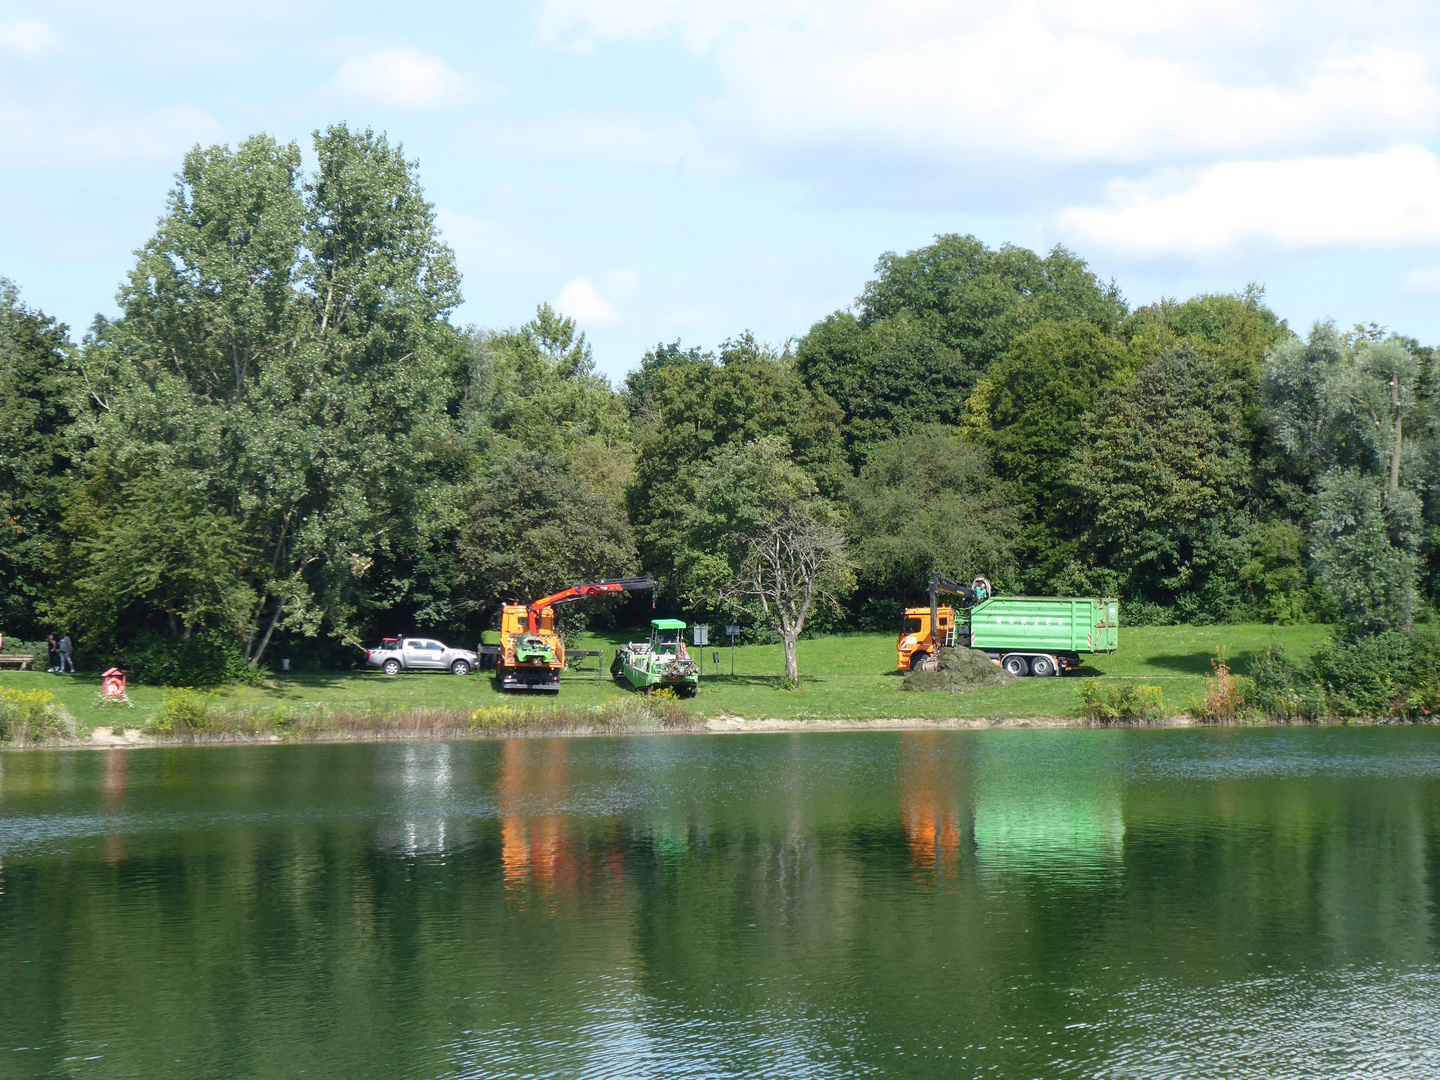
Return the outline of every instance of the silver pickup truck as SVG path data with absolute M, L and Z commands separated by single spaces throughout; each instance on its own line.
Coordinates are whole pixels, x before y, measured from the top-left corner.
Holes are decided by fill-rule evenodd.
M 405 670 L 447 670 L 456 675 L 467 675 L 478 666 L 478 656 L 474 651 L 449 647 L 435 639 L 413 638 L 385 638 L 377 648 L 366 650 L 366 666 L 378 668 L 390 676 Z

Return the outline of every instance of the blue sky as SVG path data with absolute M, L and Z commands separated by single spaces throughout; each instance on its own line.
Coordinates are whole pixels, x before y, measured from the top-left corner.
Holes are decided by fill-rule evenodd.
M 385 130 L 413 156 L 465 278 L 460 323 L 518 325 L 544 300 L 575 316 L 593 341 L 601 369 L 617 377 L 660 339 L 710 346 L 746 328 L 777 344 L 856 297 L 882 251 L 920 247 L 938 232 L 972 232 L 991 243 L 1071 247 L 1136 304 L 1261 282 L 1274 308 L 1301 330 L 1316 318 L 1374 322 L 1440 344 L 1440 9 L 1429 3 L 1247 0 L 818 3 L 814 0 L 551 0 L 532 4 L 190 3 L 0 2 L 0 273 L 18 283 L 25 301 L 82 329 L 96 311 L 113 313 L 115 288 L 154 224 L 185 149 L 265 131 L 307 145 L 310 130 L 340 120 Z

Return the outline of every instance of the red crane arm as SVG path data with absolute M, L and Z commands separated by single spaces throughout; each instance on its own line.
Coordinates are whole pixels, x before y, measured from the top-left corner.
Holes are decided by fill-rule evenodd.
M 528 633 L 538 633 L 538 620 L 542 612 L 549 608 L 595 595 L 615 594 L 632 591 L 654 590 L 657 586 L 655 579 L 649 577 L 620 579 L 577 585 L 532 602 L 529 606 L 527 615 Z

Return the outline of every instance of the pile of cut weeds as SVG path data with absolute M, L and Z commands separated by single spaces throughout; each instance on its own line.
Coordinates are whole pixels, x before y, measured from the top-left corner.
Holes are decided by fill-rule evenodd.
M 907 691 L 946 691 L 957 693 L 1010 685 L 1018 680 L 991 661 L 984 652 L 964 648 L 940 649 L 937 671 L 912 671 L 906 675 L 901 688 Z

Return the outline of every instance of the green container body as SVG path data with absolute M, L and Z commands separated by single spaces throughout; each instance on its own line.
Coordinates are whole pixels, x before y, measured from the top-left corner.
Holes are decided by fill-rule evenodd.
M 994 597 L 974 607 L 970 612 L 971 647 L 989 652 L 1099 653 L 1116 651 L 1118 641 L 1118 600 L 1103 598 L 1021 597 Z

